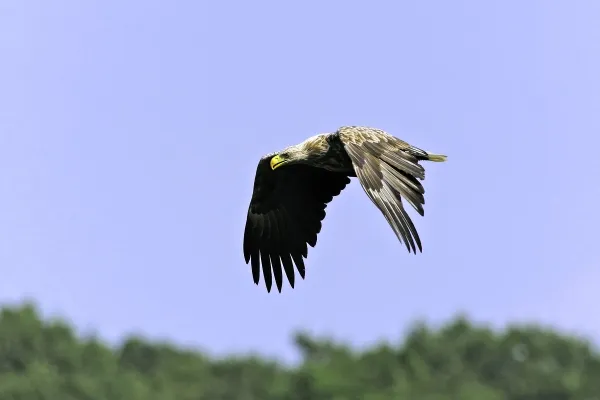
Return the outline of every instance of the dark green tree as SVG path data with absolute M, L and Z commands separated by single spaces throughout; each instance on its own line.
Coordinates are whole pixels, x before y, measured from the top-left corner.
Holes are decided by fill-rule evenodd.
M 33 304 L 6 306 L 0 310 L 0 400 L 122 400 L 389 400 L 413 399 L 428 400 L 588 400 L 600 397 L 600 354 L 585 339 L 560 334 L 554 330 L 534 325 L 511 326 L 501 332 L 473 324 L 462 315 L 436 330 L 423 323 L 415 324 L 399 345 L 379 344 L 361 352 L 338 342 L 299 332 L 295 337 L 295 344 L 302 357 L 300 365 L 293 367 L 257 357 L 232 357 L 215 359 L 196 351 L 167 343 L 152 342 L 140 337 L 130 337 L 114 349 L 96 338 L 78 335 L 72 326 L 61 320 L 43 320 Z

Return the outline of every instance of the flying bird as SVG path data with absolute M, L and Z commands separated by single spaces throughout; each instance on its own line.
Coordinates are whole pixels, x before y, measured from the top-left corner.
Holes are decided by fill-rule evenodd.
M 305 279 L 305 266 L 303 258 L 307 258 L 307 244 L 314 248 L 326 214 L 325 208 L 350 182 L 350 177 L 357 177 L 366 194 L 382 213 L 400 241 L 405 244 L 409 252 L 422 251 L 422 244 L 414 224 L 403 206 L 403 199 L 411 205 L 420 215 L 424 215 L 424 189 L 420 181 L 425 178 L 425 171 L 418 161 L 444 162 L 447 156 L 428 152 L 413 146 L 379 129 L 357 126 L 343 126 L 333 133 L 320 134 L 309 138 L 303 142 L 263 156 L 258 163 L 251 200 L 248 210 L 243 241 L 243 250 L 246 264 L 250 263 L 254 282 L 259 285 L 261 268 L 267 292 L 271 291 L 274 276 L 278 292 L 282 289 L 284 270 L 291 288 L 295 283 L 295 266 L 301 277 Z

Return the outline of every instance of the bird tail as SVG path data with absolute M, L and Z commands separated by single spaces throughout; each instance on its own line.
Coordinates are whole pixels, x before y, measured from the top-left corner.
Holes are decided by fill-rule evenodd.
M 427 151 L 421 149 L 414 146 L 410 146 L 408 150 L 411 154 L 415 156 L 419 160 L 424 160 L 436 162 L 445 162 L 448 156 L 444 155 L 431 153 Z
M 447 160 L 447 156 L 445 155 L 429 153 L 427 153 L 429 162 L 430 161 L 437 162 L 444 162 Z

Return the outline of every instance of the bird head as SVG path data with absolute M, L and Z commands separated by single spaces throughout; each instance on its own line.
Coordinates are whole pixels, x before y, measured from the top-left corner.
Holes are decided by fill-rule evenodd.
M 305 153 L 296 149 L 287 149 L 273 156 L 270 161 L 270 166 L 272 170 L 274 170 L 284 165 L 287 165 L 299 163 L 305 161 L 306 157 Z
M 297 145 L 291 146 L 274 155 L 270 161 L 270 167 L 273 170 L 285 165 L 298 164 L 310 164 L 312 160 L 318 159 L 322 157 L 326 154 L 329 147 L 324 135 L 316 135 Z

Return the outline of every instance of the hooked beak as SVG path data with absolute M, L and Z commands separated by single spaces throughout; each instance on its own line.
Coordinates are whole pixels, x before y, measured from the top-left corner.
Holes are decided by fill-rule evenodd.
M 272 157 L 270 161 L 270 166 L 272 170 L 274 170 L 280 166 L 288 161 L 288 160 L 283 157 L 279 155 L 276 155 Z

